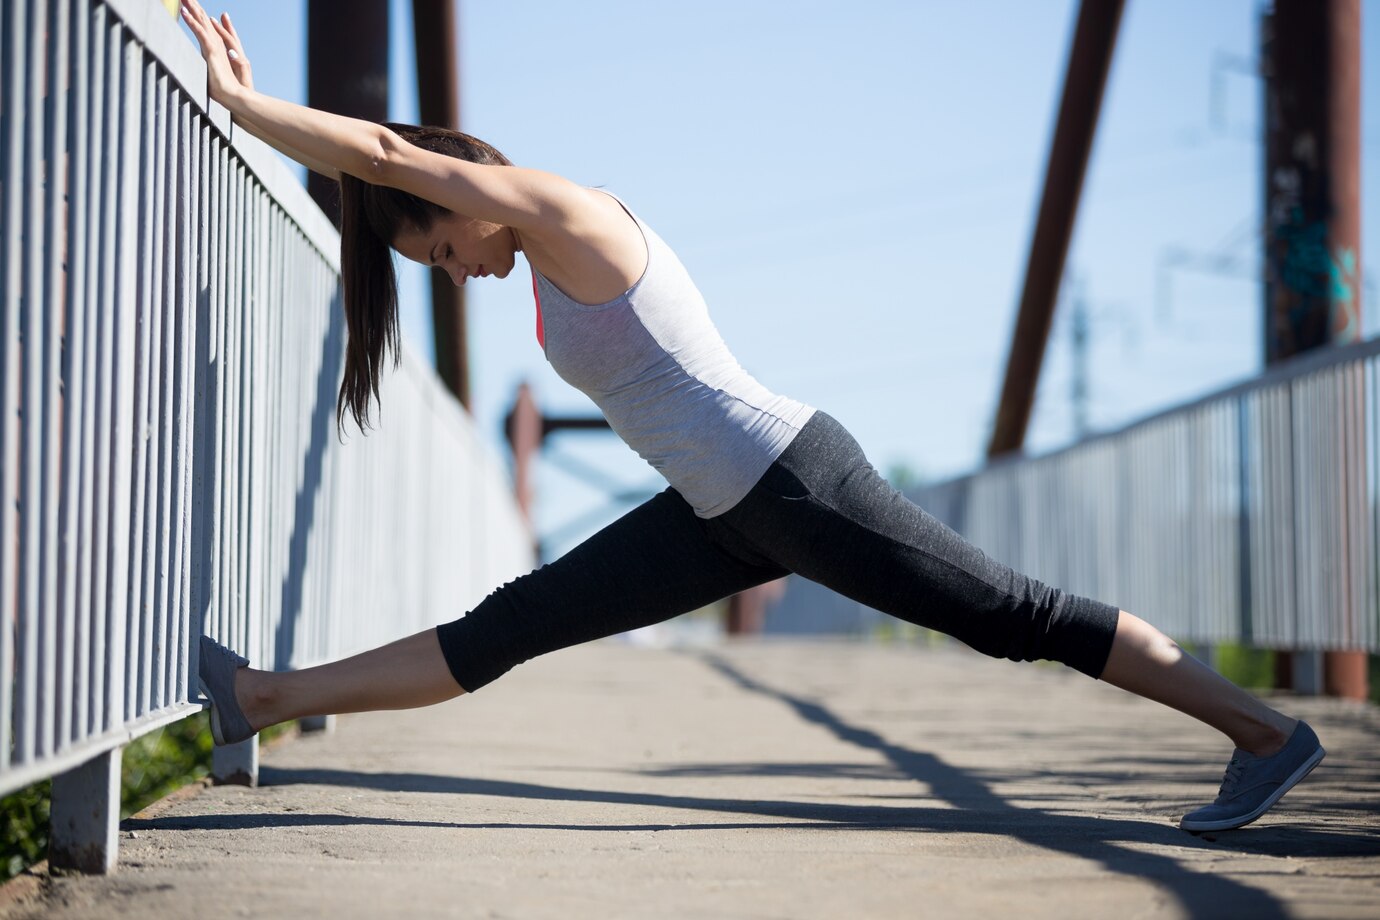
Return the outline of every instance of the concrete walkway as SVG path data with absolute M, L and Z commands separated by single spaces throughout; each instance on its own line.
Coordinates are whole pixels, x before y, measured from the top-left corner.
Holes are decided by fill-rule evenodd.
M 124 822 L 120 870 L 112 877 L 52 879 L 43 898 L 9 908 L 15 917 L 199 917 L 826 918 L 950 916 L 1339 918 L 1380 916 L 1380 712 L 1320 699 L 1283 699 L 1284 710 L 1310 718 L 1330 752 L 1324 764 L 1263 821 L 1239 831 L 1194 838 L 1173 826 L 1184 809 L 1213 797 L 1230 747 L 1208 728 L 1061 667 L 1002 663 L 959 649 L 931 650 L 838 643 L 752 643 L 689 651 L 649 651 L 609 642 L 563 652 L 523 666 L 486 691 L 428 710 L 341 717 L 336 734 L 290 741 L 265 753 L 261 788 L 216 787 Z

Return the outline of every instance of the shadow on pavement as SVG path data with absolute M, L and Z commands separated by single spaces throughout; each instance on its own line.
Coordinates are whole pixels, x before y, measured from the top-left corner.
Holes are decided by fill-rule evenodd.
M 239 830 L 255 828 L 269 828 L 370 825 L 379 826 L 405 826 L 447 828 L 456 826 L 448 822 L 409 820 L 351 815 L 299 813 L 243 813 L 239 814 L 213 814 L 189 816 L 174 816 L 145 819 L 128 818 L 120 823 L 120 830 Z
M 1172 857 L 1118 847 L 1114 842 L 1141 842 L 1208 849 L 1208 844 L 1254 853 L 1311 857 L 1368 855 L 1380 852 L 1380 844 L 1364 835 L 1339 834 L 1302 828 L 1245 829 L 1195 837 L 1178 830 L 1147 822 L 1047 814 L 1037 810 L 1012 806 L 971 773 L 952 767 L 930 753 L 898 746 L 872 731 L 849 724 L 819 703 L 761 684 L 717 655 L 707 654 L 698 657 L 743 690 L 775 699 L 792 709 L 800 718 L 828 729 L 840 740 L 883 754 L 899 772 L 930 787 L 932 794 L 961 809 L 980 810 L 987 830 L 1074 855 L 1097 860 L 1113 872 L 1150 879 L 1171 891 L 1191 917 L 1216 917 L 1227 907 L 1245 917 L 1287 917 L 1287 908 L 1271 895 L 1226 877 L 1189 870 Z M 1065 833 L 1049 833 L 1060 826 Z
M 1176 829 L 1145 822 L 1048 814 L 1026 809 L 1004 809 L 998 823 L 991 812 L 950 808 L 842 804 L 786 800 L 732 799 L 584 789 L 514 781 L 490 780 L 417 773 L 367 773 L 347 770 L 260 767 L 260 781 L 263 786 L 310 785 L 368 789 L 382 792 L 427 793 L 661 808 L 790 819 L 781 823 L 750 822 L 681 823 L 669 821 L 634 824 L 534 824 L 530 823 L 418 821 L 362 815 L 290 813 L 217 814 L 130 819 L 121 822 L 121 830 L 161 829 L 202 830 L 306 826 L 379 825 L 457 828 L 585 830 L 597 831 L 642 830 L 719 830 L 741 828 L 769 828 L 981 834 L 1008 835 L 1039 844 L 1061 838 L 1089 841 L 1088 826 L 1095 823 L 1103 831 L 1093 842 L 1122 840 L 1210 849 L 1201 840 Z M 1376 852 L 1376 841 L 1342 834 L 1290 828 L 1285 836 L 1293 851 L 1307 846 L 1311 855 L 1359 855 L 1352 847 L 1362 842 L 1369 847 L 1362 855 Z
M 282 827 L 376 825 L 458 829 L 588 831 L 717 831 L 745 829 L 900 831 L 997 835 L 1099 862 L 1112 872 L 1151 881 L 1175 897 L 1189 917 L 1218 917 L 1228 907 L 1234 915 L 1268 918 L 1288 917 L 1286 906 L 1269 894 L 1219 874 L 1193 870 L 1171 856 L 1117 845 L 1125 842 L 1209 851 L 1221 849 L 1271 856 L 1348 857 L 1380 854 L 1380 841 L 1367 834 L 1282 826 L 1251 828 L 1197 837 L 1153 821 L 1049 813 L 1008 803 L 975 774 L 949 765 L 935 755 L 894 744 L 875 732 L 849 723 L 817 702 L 764 685 L 713 654 L 699 659 L 746 691 L 779 700 L 807 722 L 824 727 L 842 741 L 882 754 L 890 765 L 800 763 L 692 765 L 660 771 L 638 771 L 651 776 L 700 776 L 731 775 L 855 777 L 861 779 L 908 778 L 928 786 L 930 798 L 942 799 L 949 807 L 718 798 L 572 788 L 534 783 L 402 772 L 369 773 L 349 770 L 260 767 L 260 782 L 267 787 L 300 784 L 361 788 L 390 792 L 425 793 L 633 806 L 776 818 L 777 822 L 649 822 L 612 824 L 420 821 L 361 815 L 282 813 L 225 814 L 125 820 L 122 829 L 208 830 Z M 880 799 L 914 800 L 916 796 L 874 796 Z M 1116 782 L 1111 772 L 1096 777 Z

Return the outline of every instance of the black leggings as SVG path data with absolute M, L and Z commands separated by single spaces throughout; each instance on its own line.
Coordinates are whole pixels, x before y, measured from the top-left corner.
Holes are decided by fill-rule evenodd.
M 445 658 L 458 684 L 472 693 L 518 664 L 547 652 L 665 620 L 792 571 L 876 609 L 953 636 L 984 654 L 1016 660 L 1055 659 L 1095 678 L 1102 674 L 1117 626 L 1118 608 L 1044 585 L 996 561 L 899 493 L 869 464 L 857 443 L 837 421 L 818 410 L 746 497 L 726 513 L 702 520 L 674 488 L 665 490 L 586 540 L 566 555 L 495 590 L 468 615 L 436 628 Z

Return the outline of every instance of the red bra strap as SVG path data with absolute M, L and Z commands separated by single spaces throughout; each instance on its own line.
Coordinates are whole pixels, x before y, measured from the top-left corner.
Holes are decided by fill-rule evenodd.
M 536 311 L 536 336 L 540 346 L 545 350 L 543 317 L 535 269 L 532 269 L 533 294 Z

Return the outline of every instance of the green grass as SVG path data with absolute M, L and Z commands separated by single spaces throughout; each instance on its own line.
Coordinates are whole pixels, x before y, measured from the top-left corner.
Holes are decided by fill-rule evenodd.
M 7 880 L 18 874 L 26 867 L 46 857 L 48 841 L 51 781 L 46 780 L 15 792 L 0 800 L 0 875 L 0 879 Z
M 1221 643 L 1217 648 L 1217 669 L 1226 677 L 1241 686 L 1252 689 L 1267 689 L 1273 686 L 1274 668 L 1274 653 L 1269 650 Z M 1368 656 L 1368 685 L 1370 702 L 1380 705 L 1380 655 L 1372 654 Z
M 213 742 L 209 727 L 209 716 L 203 712 L 153 731 L 126 745 L 122 753 L 121 800 L 121 818 L 128 817 L 183 786 L 205 777 L 210 771 Z M 47 856 L 50 821 L 51 781 L 45 780 L 0 798 L 0 881 L 8 880 Z M 261 744 L 296 729 L 296 722 L 274 726 L 260 733 Z
M 1274 673 L 1274 654 L 1271 650 L 1224 643 L 1216 646 L 1216 659 L 1214 663 L 1219 673 L 1239 686 L 1251 689 L 1268 689 L 1273 685 Z

